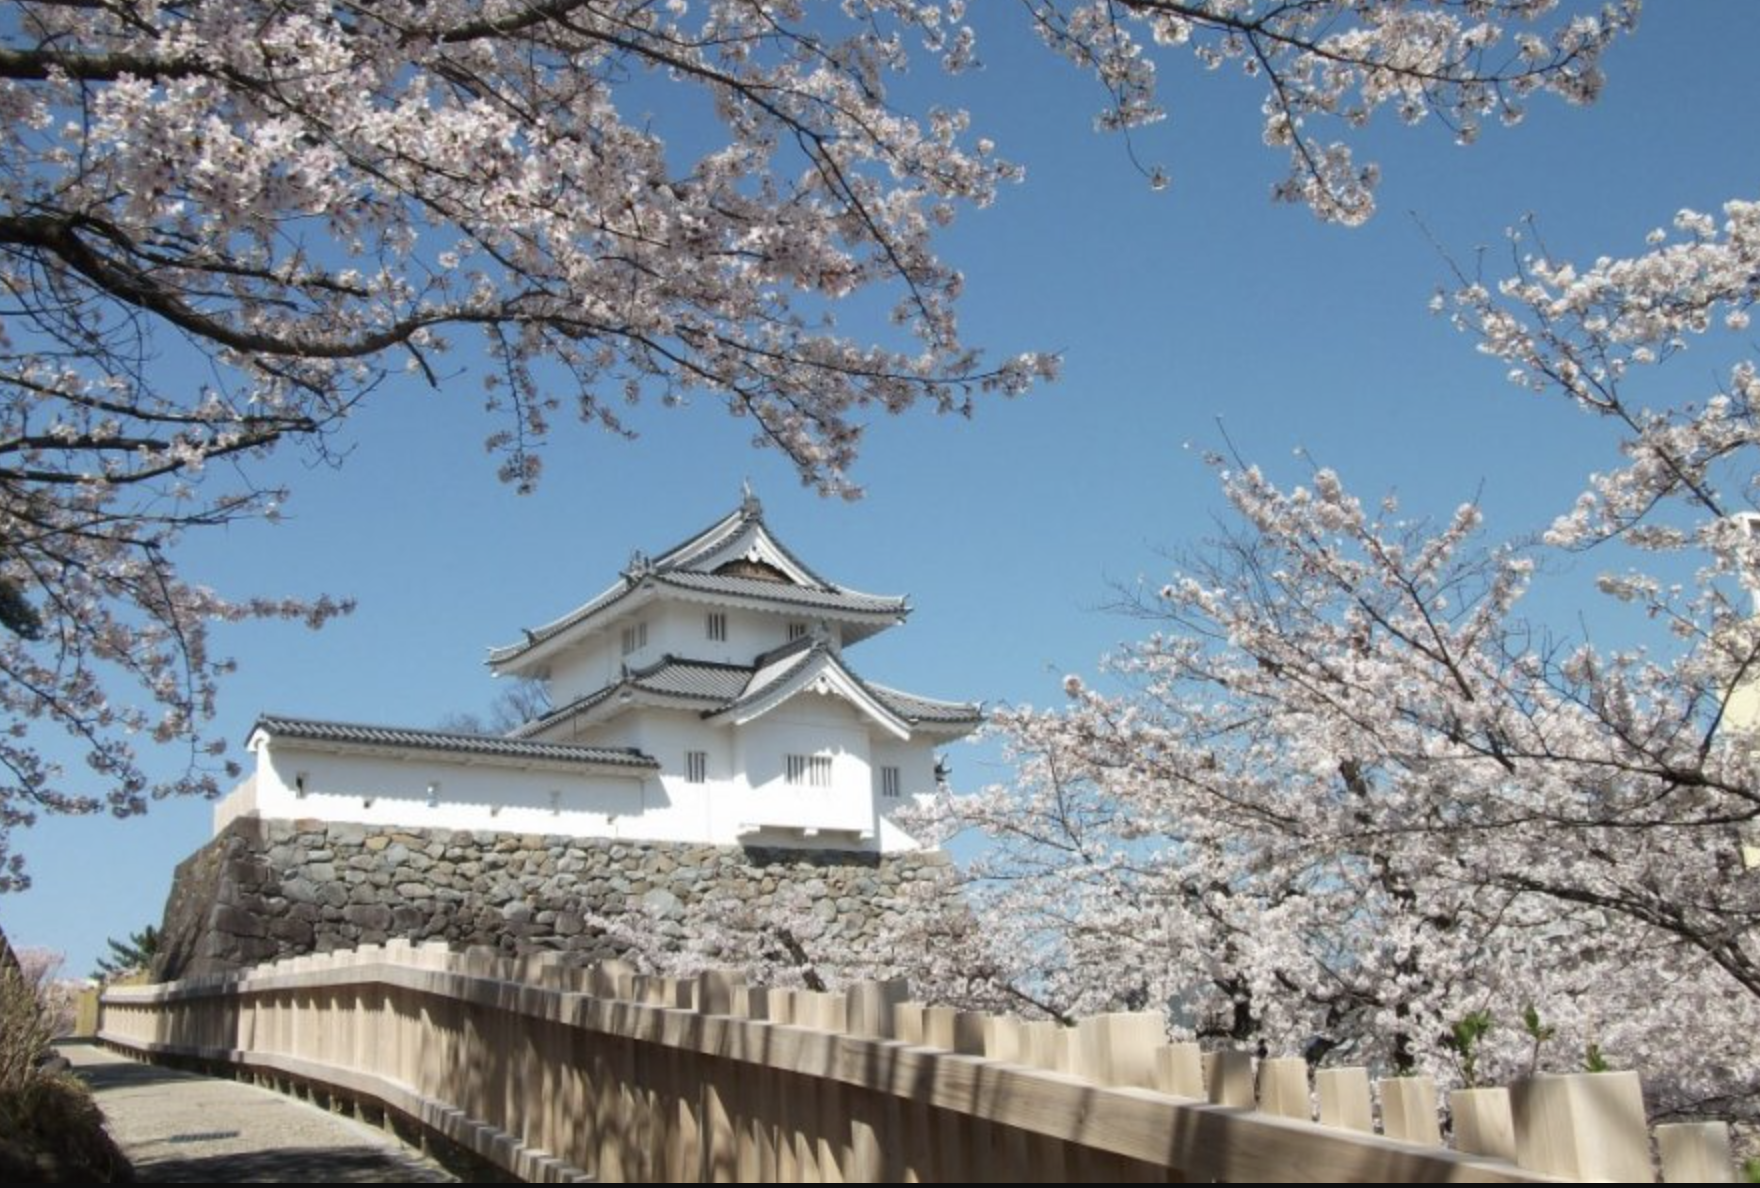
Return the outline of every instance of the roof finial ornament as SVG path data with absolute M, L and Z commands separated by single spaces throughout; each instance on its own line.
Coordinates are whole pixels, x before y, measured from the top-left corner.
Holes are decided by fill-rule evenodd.
M 644 577 L 651 571 L 652 563 L 648 556 L 641 550 L 637 549 L 632 551 L 624 573 L 625 577 L 632 582 L 637 581 Z
M 742 481 L 742 499 L 741 510 L 743 515 L 748 518 L 760 518 L 762 514 L 762 504 L 754 492 L 748 477 Z

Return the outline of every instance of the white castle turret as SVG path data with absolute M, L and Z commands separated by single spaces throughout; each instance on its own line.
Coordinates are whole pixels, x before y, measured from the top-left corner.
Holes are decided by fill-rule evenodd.
M 936 790 L 936 746 L 969 733 L 982 719 L 979 705 L 923 698 L 865 680 L 848 664 L 847 649 L 903 621 L 910 609 L 905 598 L 864 593 L 828 581 L 806 565 L 768 530 L 761 505 L 748 489 L 738 509 L 675 547 L 651 556 L 636 552 L 615 584 L 571 612 L 489 653 L 496 674 L 543 681 L 554 708 L 505 736 L 362 725 L 265 715 L 251 732 L 256 774 L 216 811 L 217 828 L 239 814 L 720 844 L 788 845 L 894 852 L 918 845 L 892 818 L 897 809 Z

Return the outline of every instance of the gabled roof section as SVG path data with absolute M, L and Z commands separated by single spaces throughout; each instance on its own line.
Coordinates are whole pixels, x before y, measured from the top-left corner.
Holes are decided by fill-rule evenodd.
M 838 655 L 821 641 L 806 641 L 808 646 L 791 655 L 786 648 L 763 659 L 753 673 L 752 679 L 738 698 L 713 713 L 703 715 L 711 722 L 743 726 L 804 692 L 840 696 L 876 724 L 899 739 L 909 739 L 911 727 L 878 698 L 844 665 Z
M 982 708 L 976 704 L 929 699 L 863 681 L 825 641 L 808 636 L 767 653 L 750 666 L 713 663 L 666 656 L 656 664 L 626 672 L 620 680 L 535 719 L 513 732 L 512 739 L 531 739 L 568 721 L 603 722 L 639 705 L 692 709 L 709 722 L 737 725 L 752 721 L 805 691 L 839 695 L 894 736 L 905 739 L 918 732 L 958 738 L 982 722 Z
M 587 716 L 596 721 L 611 717 L 633 705 L 655 705 L 711 711 L 737 698 L 750 680 L 752 671 L 750 667 L 680 659 L 667 655 L 655 664 L 626 672 L 621 680 L 555 709 L 517 728 L 509 737 L 513 739 L 530 739 L 561 723 Z
M 840 589 L 836 585 L 816 573 L 770 533 L 764 522 L 761 502 L 747 488 L 739 508 L 707 529 L 655 557 L 651 565 L 659 572 L 679 571 L 711 573 L 722 566 L 739 559 L 765 563 L 777 570 L 794 585 L 825 590 Z
M 251 738 L 264 734 L 269 740 L 291 739 L 353 751 L 384 750 L 402 752 L 416 751 L 475 757 L 516 763 L 531 761 L 647 769 L 658 768 L 658 761 L 634 748 L 599 747 L 527 741 L 503 736 L 386 726 L 264 715 L 252 727 Z
M 581 635 L 619 616 L 621 604 L 636 596 L 669 596 L 794 613 L 802 610 L 848 623 L 855 629 L 844 631 L 848 643 L 888 627 L 910 613 L 905 597 L 869 594 L 838 585 L 817 574 L 773 536 L 765 524 L 761 503 L 748 491 L 739 508 L 700 533 L 652 558 L 636 552 L 617 583 L 566 615 L 539 628 L 527 629 L 522 642 L 490 649 L 488 664 L 501 673 L 520 673 Z

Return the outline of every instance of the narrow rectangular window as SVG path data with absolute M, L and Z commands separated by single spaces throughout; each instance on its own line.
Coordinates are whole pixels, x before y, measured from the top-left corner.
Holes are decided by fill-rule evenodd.
M 688 751 L 686 755 L 686 779 L 688 783 L 697 784 L 706 783 L 707 755 L 705 751 Z
M 727 618 L 724 612 L 711 612 L 707 614 L 706 622 L 707 638 L 712 641 L 725 641 L 727 637 Z
M 791 642 L 799 639 L 805 636 L 808 631 L 808 625 L 804 622 L 790 622 L 787 627 L 787 639 Z
M 627 656 L 646 647 L 648 640 L 647 625 L 645 621 L 624 627 L 622 631 L 622 655 Z
M 832 785 L 832 758 L 827 755 L 802 755 L 790 754 L 785 757 L 785 781 L 791 785 L 827 788 Z
M 897 798 L 901 796 L 900 786 L 900 769 L 895 766 L 882 766 L 881 771 L 881 793 L 884 798 Z

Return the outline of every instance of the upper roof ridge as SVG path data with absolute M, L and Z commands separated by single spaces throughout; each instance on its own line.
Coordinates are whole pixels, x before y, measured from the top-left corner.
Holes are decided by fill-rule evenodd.
M 673 589 L 695 598 L 744 598 L 809 613 L 840 615 L 867 624 L 857 636 L 846 633 L 845 644 L 874 633 L 909 613 L 908 600 L 902 596 L 873 595 L 830 581 L 815 571 L 772 534 L 764 521 L 763 506 L 748 484 L 743 485 L 741 504 L 705 529 L 662 552 L 653 554 L 635 550 L 614 584 L 583 605 L 540 627 L 522 629 L 519 643 L 490 648 L 488 662 L 497 669 L 515 664 L 562 636 L 569 636 L 589 621 L 602 622 L 627 612 L 613 608 L 639 591 L 653 592 L 656 583 L 679 582 Z M 774 573 L 764 579 L 716 571 L 736 560 L 749 560 Z

